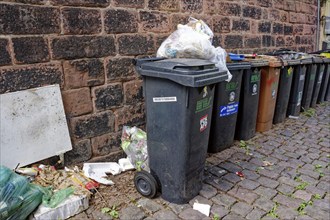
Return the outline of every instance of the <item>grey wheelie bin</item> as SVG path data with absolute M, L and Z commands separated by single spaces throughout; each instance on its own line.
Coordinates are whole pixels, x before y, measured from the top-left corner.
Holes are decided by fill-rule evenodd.
M 301 107 L 301 103 L 304 89 L 305 77 L 306 73 L 307 65 L 309 65 L 313 62 L 311 58 L 304 58 L 302 59 L 301 60 L 301 64 L 296 66 L 296 68 L 294 68 L 292 84 L 289 101 L 287 112 L 287 116 L 299 116 Z
M 240 96 L 240 100 L 237 119 L 235 135 L 235 140 L 247 140 L 251 138 L 255 135 L 256 131 L 257 115 L 258 111 L 259 97 L 260 89 L 261 69 L 269 64 L 267 60 L 257 59 L 249 59 L 245 61 L 247 61 L 251 64 L 251 68 L 244 70 L 243 75 Z
M 227 73 L 219 71 L 214 64 L 208 61 L 197 59 L 139 59 L 135 61 L 138 73 L 142 75 L 144 83 L 144 95 L 146 103 L 147 135 L 147 143 L 150 173 L 145 171 L 137 172 L 134 178 L 135 187 L 141 195 L 151 198 L 155 196 L 158 190 L 161 193 L 162 198 L 170 202 L 177 203 L 186 203 L 197 195 L 202 187 L 205 159 L 206 159 L 209 135 L 210 131 L 215 84 L 227 79 Z
M 307 70 L 306 68 L 306 73 L 304 89 L 301 105 L 301 111 L 304 111 L 309 109 L 311 103 L 313 90 L 316 76 L 317 67 L 319 63 L 323 62 L 321 58 L 317 57 L 312 57 L 312 64 L 308 65 Z
M 318 97 L 317 103 L 320 103 L 325 101 L 326 92 L 327 86 L 330 80 L 330 58 L 323 58 L 323 59 L 325 66 L 323 79 L 321 85 L 321 86 Z
M 314 107 L 313 108 L 316 106 L 317 102 L 318 95 L 321 87 L 321 85 L 323 78 L 325 67 L 325 65 L 322 58 L 320 58 L 321 60 L 321 62 L 317 64 L 317 67 L 315 79 L 313 90 L 313 94 L 312 95 L 310 107 Z
M 235 131 L 238 111 L 239 107 L 240 91 L 243 72 L 246 69 L 250 69 L 251 65 L 247 62 L 234 62 L 232 63 L 227 63 L 227 66 L 233 76 L 230 82 L 221 82 L 217 84 L 215 89 L 213 109 L 214 114 L 212 116 L 211 130 L 210 134 L 208 152 L 213 153 L 219 152 L 229 147 L 234 141 Z

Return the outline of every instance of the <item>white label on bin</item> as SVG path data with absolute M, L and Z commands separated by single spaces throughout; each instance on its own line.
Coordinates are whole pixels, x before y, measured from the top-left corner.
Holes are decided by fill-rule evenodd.
M 153 102 L 177 102 L 177 97 L 153 97 Z

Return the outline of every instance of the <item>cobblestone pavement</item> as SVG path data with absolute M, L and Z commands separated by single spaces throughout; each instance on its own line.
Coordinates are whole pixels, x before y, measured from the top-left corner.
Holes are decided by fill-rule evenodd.
M 222 152 L 210 155 L 207 159 L 204 185 L 198 196 L 190 201 L 189 204 L 179 205 L 169 203 L 160 198 L 152 200 L 136 195 L 134 199 L 128 200 L 118 211 L 120 219 L 231 219 L 235 220 L 246 219 L 330 219 L 330 124 L 330 102 L 317 106 L 315 116 L 309 117 L 302 114 L 299 119 L 287 119 L 284 123 L 274 126 L 272 130 L 264 133 L 259 133 L 252 139 L 245 144 L 237 142 L 230 148 Z M 211 205 L 210 218 L 192 209 L 194 201 Z M 88 218 L 111 219 L 110 215 L 98 214 L 89 210 L 75 217 L 76 219 Z M 244 174 L 244 178 L 240 177 L 235 174 L 238 170 Z

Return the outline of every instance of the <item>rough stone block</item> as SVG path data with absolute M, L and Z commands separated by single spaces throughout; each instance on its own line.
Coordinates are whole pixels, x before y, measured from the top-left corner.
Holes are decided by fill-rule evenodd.
M 0 39 L 0 66 L 7 65 L 12 63 L 11 57 L 9 51 L 9 43 L 8 39 Z
M 131 78 L 135 75 L 135 71 L 134 66 L 132 62 L 132 58 L 127 58 L 123 57 L 125 58 L 114 58 L 107 60 L 106 65 L 107 81 L 115 81 L 123 79 Z
M 271 23 L 269 22 L 262 22 L 258 24 L 258 32 L 261 33 L 270 33 L 271 31 Z
M 243 46 L 243 37 L 240 35 L 226 35 L 224 39 L 224 45 L 226 46 L 226 50 L 227 49 L 242 48 Z
M 101 113 L 77 117 L 71 119 L 71 125 L 72 135 L 76 138 L 89 138 L 99 136 L 106 133 L 113 132 L 114 130 L 114 116 L 112 112 L 103 112 Z
M 53 5 L 57 5 L 74 6 L 78 6 L 95 7 L 106 7 L 110 4 L 110 0 L 51 0 L 51 2 Z
M 54 59 L 70 59 L 85 58 L 83 57 L 90 58 L 95 58 L 107 56 L 116 54 L 115 44 L 114 39 L 112 36 L 66 36 L 64 37 L 57 37 L 52 39 L 51 45 Z
M 216 33 L 226 33 L 230 32 L 230 27 L 231 23 L 229 18 L 225 17 L 220 17 L 222 18 L 216 17 L 214 17 L 213 20 L 213 31 Z
M 216 4 L 217 10 L 217 11 L 220 15 L 229 16 L 238 16 L 238 18 L 241 14 L 241 12 L 242 10 L 240 5 L 235 3 L 232 3 L 220 1 Z
M 119 53 L 125 55 L 146 55 L 146 54 L 154 52 L 154 41 L 152 36 L 148 35 L 123 35 L 118 37 L 118 39 Z
M 117 131 L 121 130 L 124 125 L 130 126 L 134 126 L 143 125 L 145 122 L 145 113 L 144 104 L 138 104 L 134 106 L 126 106 L 115 111 L 115 113 L 114 113 L 116 118 L 115 125 L 116 131 Z
M 203 8 L 203 0 L 182 0 L 181 3 L 181 9 L 186 12 L 193 12 L 198 13 L 202 12 Z
M 110 9 L 106 11 L 104 17 L 105 15 L 104 21 L 105 31 L 108 33 L 132 33 L 137 32 L 138 28 L 138 16 L 137 12 L 131 10 L 119 9 Z
M 0 93 L 11 92 L 27 89 L 39 87 L 47 85 L 58 84 L 62 85 L 62 68 L 60 64 L 54 63 L 49 64 L 43 64 L 24 66 L 20 66 L 4 68 L 0 69 Z
M 262 12 L 260 8 L 252 6 L 244 6 L 243 9 L 243 17 L 246 17 L 256 19 L 261 19 L 261 14 Z
M 84 114 L 90 113 L 93 109 L 91 97 L 90 93 L 90 89 L 87 87 L 83 88 L 74 90 L 70 90 L 62 92 L 62 96 L 65 110 L 67 116 L 78 116 Z
M 100 10 L 91 9 L 73 8 L 63 8 L 61 12 L 62 12 L 63 24 L 63 28 L 64 34 L 91 34 L 100 33 L 102 29 L 101 25 L 101 17 Z
M 64 154 L 64 163 L 67 165 L 71 165 L 86 161 L 90 159 L 92 155 L 90 140 L 89 139 L 87 140 L 83 140 L 78 142 L 74 142 L 73 145 L 72 150 Z
M 93 95 L 93 99 L 95 106 L 95 110 L 100 111 L 114 108 L 122 105 L 123 101 L 123 93 L 122 84 L 120 83 L 114 83 L 116 84 L 111 84 L 104 86 L 92 88 Z
M 143 0 L 113 0 L 112 2 L 114 6 L 124 7 L 133 8 L 144 8 L 145 6 L 145 1 Z
M 261 38 L 258 36 L 246 36 L 244 42 L 244 46 L 248 48 L 257 48 L 261 46 Z
M 282 23 L 273 23 L 273 27 L 272 32 L 274 34 L 283 34 L 284 28 L 284 27 Z
M 167 14 L 158 12 L 141 11 L 139 12 L 140 20 L 139 24 L 140 23 L 142 27 L 142 30 L 146 32 L 155 32 L 157 33 L 168 32 L 170 28 L 169 18 Z
M 102 60 L 98 59 L 85 59 L 81 60 L 65 61 L 63 63 L 64 74 L 65 80 L 64 84 L 66 89 L 78 88 L 83 87 L 90 86 L 94 86 L 103 84 L 105 80 L 103 63 Z
M 153 10 L 170 11 L 178 11 L 179 9 L 179 1 L 175 0 L 149 0 L 148 3 L 148 8 L 149 8 Z
M 250 29 L 250 21 L 245 19 L 241 19 L 237 20 L 233 19 L 232 24 L 232 31 L 249 31 Z
M 12 38 L 13 45 L 16 63 L 33 63 L 49 61 L 49 52 L 47 40 L 41 37 L 21 37 L 19 38 Z
M 121 142 L 120 137 L 121 139 L 121 132 L 117 133 L 109 133 L 99 136 L 92 138 L 91 137 L 91 141 L 93 156 L 102 156 L 107 155 L 112 152 L 114 152 L 120 150 L 120 146 L 119 148 Z
M 60 13 L 59 9 L 51 7 L 44 7 L 24 5 L 10 4 L 0 3 L 0 25 L 0 34 L 45 34 L 60 33 Z
M 126 104 L 136 104 L 137 102 L 141 102 L 143 99 L 143 92 L 142 87 L 143 81 L 141 80 L 136 80 L 138 81 L 133 81 L 127 82 L 123 84 L 124 102 Z

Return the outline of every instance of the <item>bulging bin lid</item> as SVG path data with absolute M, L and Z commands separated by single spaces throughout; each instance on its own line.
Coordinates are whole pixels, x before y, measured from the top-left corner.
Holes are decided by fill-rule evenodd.
M 323 63 L 323 59 L 322 58 L 317 56 L 312 56 L 314 57 L 310 57 L 312 58 L 312 62 L 315 63 Z
M 233 62 L 231 63 L 227 63 L 226 65 L 229 70 L 239 70 L 250 69 L 251 67 L 250 63 L 248 62 Z
M 251 65 L 251 67 L 258 67 L 267 66 L 269 65 L 269 61 L 261 59 L 248 59 L 245 61 L 248 61 Z
M 265 55 L 260 55 L 256 56 L 256 60 L 257 59 L 267 60 L 269 63 L 268 65 L 271 67 L 279 67 L 283 66 L 283 62 L 280 61 L 278 57 Z
M 191 59 L 177 58 L 173 59 L 147 58 L 135 60 L 136 69 L 140 75 L 145 76 L 168 79 L 182 85 L 186 86 L 195 87 L 199 87 L 216 83 L 227 80 L 228 76 L 226 71 L 221 72 L 215 65 L 215 64 L 209 61 L 200 59 Z
M 330 63 L 330 58 L 323 58 L 324 63 Z
M 308 57 L 300 59 L 301 60 L 301 64 L 309 64 L 313 63 L 313 62 L 312 58 Z
M 299 65 L 301 63 L 300 59 L 296 59 L 292 60 L 286 60 L 288 65 Z

